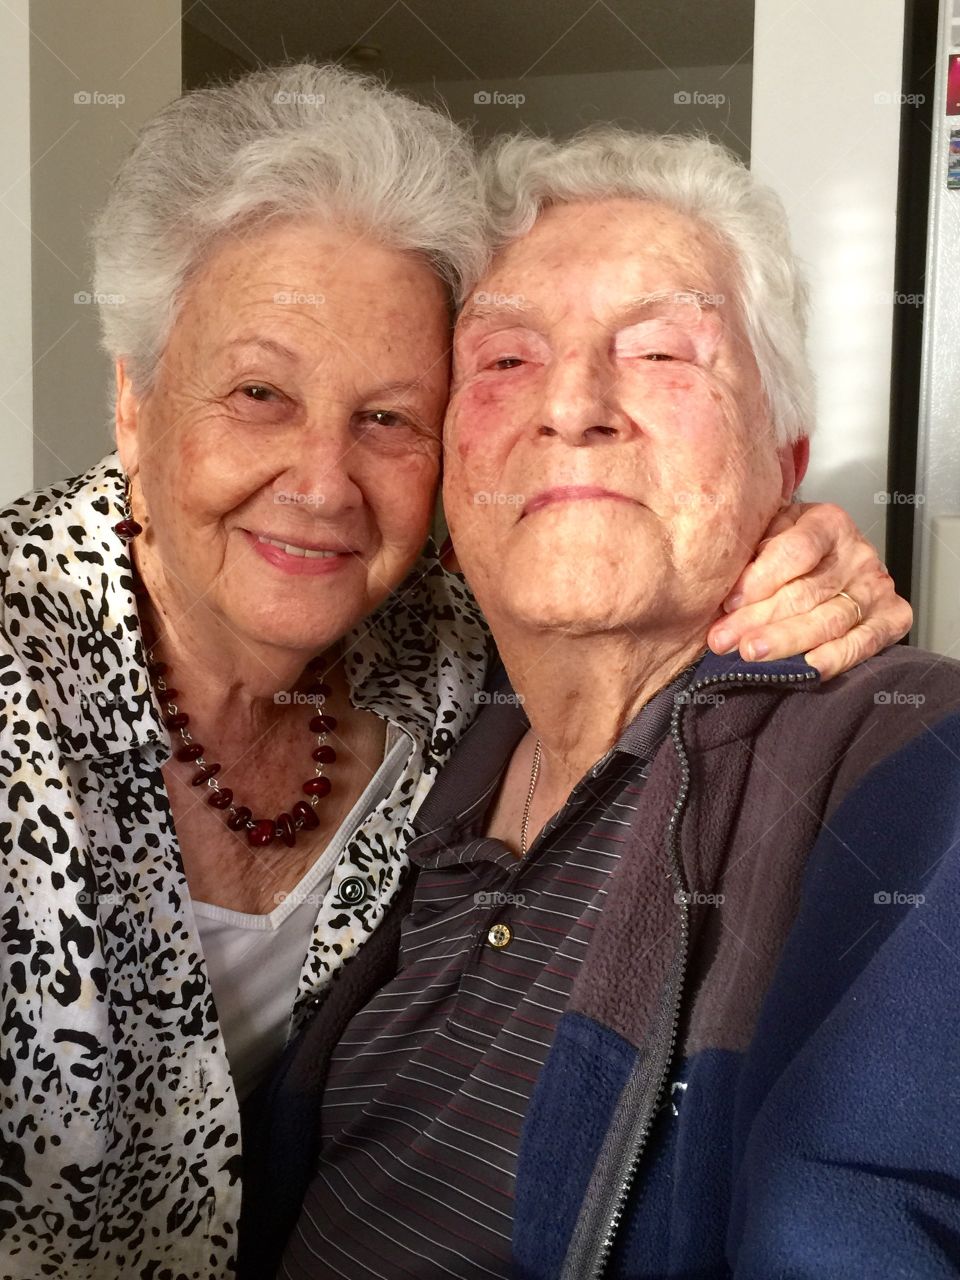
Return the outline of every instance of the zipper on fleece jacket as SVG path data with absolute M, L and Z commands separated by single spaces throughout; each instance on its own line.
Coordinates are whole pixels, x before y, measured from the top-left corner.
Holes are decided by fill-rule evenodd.
M 681 783 L 668 826 L 669 874 L 676 885 L 680 915 L 680 943 L 668 982 L 673 988 L 668 1034 L 651 1056 L 662 1064 L 653 1087 L 646 1090 L 633 1133 L 627 1143 L 619 1183 L 604 1216 L 605 1227 L 601 1235 L 585 1239 L 582 1207 L 564 1263 L 561 1280 L 604 1280 L 614 1245 L 647 1144 L 675 1054 L 689 946 L 689 912 L 679 846 L 679 836 L 690 793 L 690 767 L 681 732 L 683 716 L 694 694 L 707 687 L 756 685 L 803 684 L 819 678 L 819 673 L 812 669 L 802 674 L 766 674 L 740 671 L 715 675 L 698 680 L 677 696 L 671 718 L 670 733 L 681 767 Z

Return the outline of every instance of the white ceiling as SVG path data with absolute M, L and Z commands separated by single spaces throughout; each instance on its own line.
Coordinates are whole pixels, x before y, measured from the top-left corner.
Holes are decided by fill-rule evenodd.
M 727 66 L 752 60 L 754 0 L 460 0 L 351 0 L 339 5 L 319 0 L 184 0 L 184 20 L 249 64 L 309 56 L 322 60 L 337 58 L 357 43 L 380 49 L 380 57 L 362 66 L 404 84 L 498 77 L 513 79 L 526 76 L 672 67 Z

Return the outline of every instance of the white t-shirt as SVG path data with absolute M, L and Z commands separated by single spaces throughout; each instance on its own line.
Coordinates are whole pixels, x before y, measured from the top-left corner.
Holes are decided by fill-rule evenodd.
M 332 874 L 343 848 L 363 819 L 391 792 L 413 749 L 412 739 L 399 727 L 388 723 L 384 761 L 328 845 L 300 881 L 270 914 L 246 914 L 193 899 L 193 908 L 237 1094 L 242 1101 L 255 1088 L 278 1057 L 286 1041 L 300 975 L 319 909 L 329 891 Z

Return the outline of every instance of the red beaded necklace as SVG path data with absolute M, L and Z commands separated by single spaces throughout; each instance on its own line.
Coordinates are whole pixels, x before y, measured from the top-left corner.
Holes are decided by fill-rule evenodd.
M 307 726 L 318 742 L 311 752 L 316 774 L 303 783 L 302 790 L 309 800 L 296 802 L 289 812 L 283 811 L 274 819 L 254 817 L 250 807 L 234 804 L 234 791 L 220 784 L 217 776 L 221 770 L 221 763 L 206 760 L 204 746 L 193 739 L 189 730 L 190 716 L 178 705 L 179 691 L 166 682 L 169 666 L 163 661 L 148 661 L 147 669 L 164 712 L 164 724 L 179 735 L 182 745 L 174 755 L 178 761 L 195 765 L 198 769 L 191 780 L 193 787 L 205 785 L 211 790 L 206 802 L 222 814 L 229 829 L 238 832 L 245 831 L 249 845 L 254 848 L 265 848 L 278 838 L 290 848 L 294 847 L 298 832 L 318 828 L 319 820 L 314 810 L 321 799 L 331 792 L 331 784 L 322 767 L 336 761 L 336 752 L 326 741 L 328 734 L 338 726 L 336 719 L 322 710 L 331 691 L 319 674 L 326 659 L 314 658 L 306 667 L 312 685 L 306 696 L 317 707 Z
M 311 734 L 315 734 L 318 742 L 310 754 L 316 766 L 314 776 L 303 783 L 302 790 L 309 800 L 296 802 L 289 812 L 283 811 L 275 819 L 255 818 L 250 807 L 235 804 L 232 790 L 221 785 L 217 777 L 222 767 L 220 762 L 207 762 L 204 746 L 194 740 L 189 730 L 190 717 L 178 704 L 179 691 L 166 683 L 167 663 L 153 659 L 152 648 L 147 651 L 147 669 L 164 712 L 164 723 L 170 730 L 178 733 L 182 744 L 174 755 L 178 761 L 195 765 L 197 770 L 190 782 L 196 787 L 205 785 L 211 790 L 206 802 L 221 813 L 229 829 L 238 833 L 244 831 L 252 848 L 265 848 L 278 838 L 290 848 L 294 847 L 298 832 L 315 829 L 320 825 L 314 809 L 332 789 L 322 767 L 336 761 L 336 752 L 326 741 L 328 734 L 338 726 L 336 719 L 322 710 L 331 691 L 320 675 L 326 659 L 316 657 L 306 665 L 311 688 L 305 697 L 317 707 L 308 724 Z M 122 509 L 123 517 L 113 529 L 126 543 L 143 533 L 143 526 L 131 515 L 129 480 L 125 485 Z M 134 581 L 134 594 L 140 598 L 148 595 L 131 554 L 130 563 Z

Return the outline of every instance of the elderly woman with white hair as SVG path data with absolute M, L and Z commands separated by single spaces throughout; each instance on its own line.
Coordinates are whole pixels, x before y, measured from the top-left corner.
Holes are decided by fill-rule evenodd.
M 242 1276 L 274 1276 L 285 1229 L 295 1224 L 279 1269 L 283 1280 L 588 1280 L 769 1280 L 773 1277 L 955 1276 L 960 1265 L 960 1154 L 955 1093 L 960 821 L 960 663 L 894 647 L 825 687 L 802 654 L 768 664 L 706 653 L 703 639 L 757 540 L 803 476 L 812 417 L 810 371 L 804 354 L 805 296 L 780 203 L 731 155 L 709 141 L 599 130 L 567 143 L 508 139 L 486 161 L 498 252 L 458 317 L 445 442 L 444 505 L 455 547 L 502 657 L 483 706 L 417 812 L 407 854 L 414 870 L 371 945 L 360 952 L 283 1064 L 271 1091 L 242 1233 Z
M 306 65 L 266 71 L 176 100 L 148 125 L 121 171 L 96 231 L 97 291 L 123 300 L 103 308 L 104 343 L 116 363 L 116 450 L 80 477 L 23 498 L 3 514 L 0 685 L 3 689 L 0 1091 L 0 1271 L 14 1277 L 229 1276 L 235 1263 L 241 1172 L 240 1106 L 348 961 L 365 949 L 402 885 L 413 817 L 483 698 L 489 637 L 463 580 L 445 569 L 428 539 L 438 484 L 452 311 L 487 261 L 488 247 L 472 152 L 447 118 L 341 70 Z M 869 547 L 836 509 L 788 512 L 736 592 L 746 605 L 711 631 L 715 645 L 766 644 L 770 653 L 814 646 L 826 671 L 838 671 L 906 630 L 910 617 Z M 758 526 L 742 546 L 744 563 L 765 531 Z

